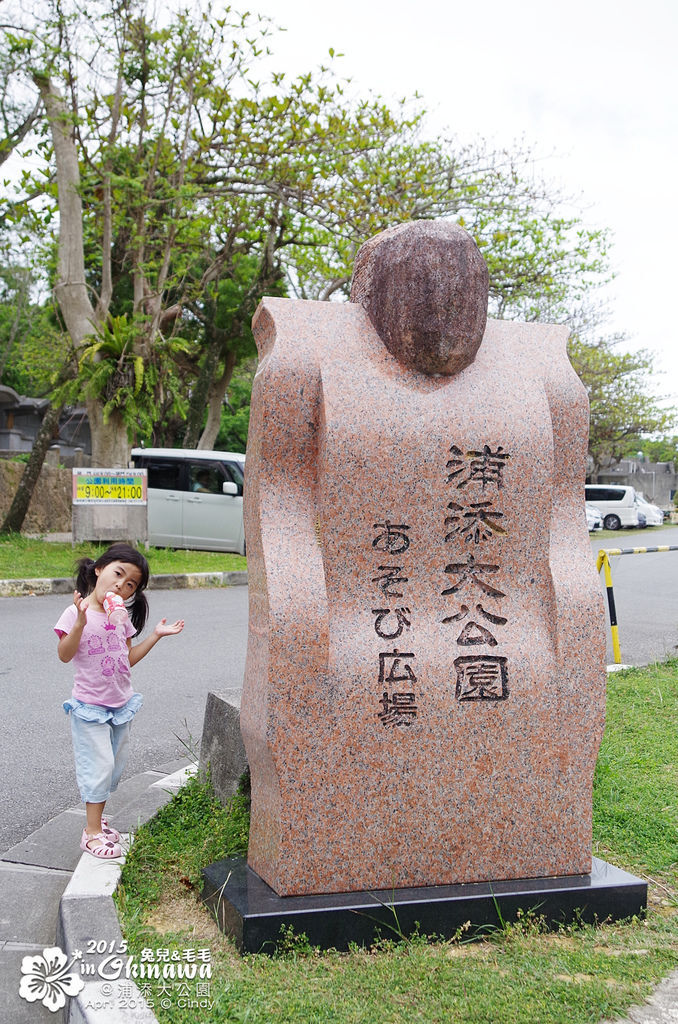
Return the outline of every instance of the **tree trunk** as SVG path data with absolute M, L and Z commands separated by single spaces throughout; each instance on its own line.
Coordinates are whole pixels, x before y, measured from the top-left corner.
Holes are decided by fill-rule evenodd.
M 221 423 L 221 411 L 224 397 L 231 379 L 236 361 L 236 355 L 232 351 L 227 353 L 223 372 L 219 378 L 211 381 L 208 391 L 208 402 L 207 406 L 208 412 L 206 424 L 198 444 L 198 449 L 209 450 L 214 448 Z
M 19 533 L 23 525 L 37 481 L 40 475 L 47 451 L 55 435 L 62 407 L 55 407 L 50 405 L 46 412 L 32 449 L 30 457 L 22 476 L 10 508 L 0 528 L 0 533 Z
M 219 344 L 213 343 L 209 348 L 195 384 L 192 391 L 188 410 L 187 423 L 184 439 L 184 447 L 188 449 L 197 448 L 199 445 L 203 420 L 211 383 L 219 363 Z
M 115 410 L 111 412 L 108 422 L 104 425 L 101 404 L 94 400 L 88 400 L 87 405 L 92 441 L 92 465 L 101 468 L 127 468 L 130 455 L 130 448 L 127 438 L 127 430 L 120 413 Z
M 80 347 L 86 337 L 92 334 L 95 328 L 95 314 L 86 288 L 83 236 L 83 212 L 80 194 L 80 177 L 77 151 L 74 136 L 73 119 L 64 98 L 49 78 L 36 73 L 34 77 L 46 110 L 55 157 L 59 215 L 59 232 L 57 278 L 54 290 L 67 330 L 76 348 Z
M 77 352 L 107 314 L 107 309 L 100 306 L 97 317 L 90 300 L 86 284 L 83 237 L 83 212 L 80 194 L 80 174 L 71 113 L 63 97 L 49 78 L 36 73 L 34 77 L 44 103 L 54 149 L 58 195 L 59 219 L 59 235 L 57 277 L 54 292 L 68 332 Z M 103 422 L 102 403 L 96 400 L 88 400 L 87 405 L 92 441 L 92 455 L 94 464 L 106 468 L 127 467 L 129 451 L 126 427 L 120 415 L 113 411 L 107 423 Z

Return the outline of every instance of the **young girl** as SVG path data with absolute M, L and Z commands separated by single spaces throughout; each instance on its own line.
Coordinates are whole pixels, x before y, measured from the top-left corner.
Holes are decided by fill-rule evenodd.
M 82 836 L 81 849 L 101 859 L 121 857 L 120 835 L 102 816 L 106 801 L 117 786 L 127 758 L 131 720 L 143 704 L 143 696 L 133 691 L 130 680 L 130 668 L 146 655 L 161 637 L 180 633 L 185 625 L 182 619 L 168 625 L 165 618 L 161 619 L 150 636 L 133 646 L 131 641 L 144 627 L 148 613 L 145 591 L 149 578 L 148 562 L 136 549 L 124 543 L 115 543 L 95 561 L 87 558 L 80 560 L 73 601 L 54 626 L 58 638 L 58 656 L 62 662 L 74 661 L 75 677 L 72 697 L 62 705 L 70 716 L 77 782 L 86 810 L 87 823 Z M 130 616 L 116 626 L 110 622 L 102 604 L 108 591 L 122 596 Z

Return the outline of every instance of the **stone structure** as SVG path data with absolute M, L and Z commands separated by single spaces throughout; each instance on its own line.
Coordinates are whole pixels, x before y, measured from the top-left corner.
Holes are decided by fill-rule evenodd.
M 389 230 L 366 244 L 357 257 L 352 304 L 264 299 L 253 321 L 260 360 L 253 391 L 245 496 L 251 628 L 240 723 L 252 777 L 252 814 L 248 865 L 280 896 L 424 886 L 585 873 L 591 869 L 592 776 L 604 719 L 605 672 L 602 598 L 582 511 L 588 424 L 587 397 L 565 355 L 566 328 L 486 320 L 487 272 L 473 242 L 453 224 L 418 222 Z
M 72 484 L 71 471 L 49 465 L 50 460 L 46 459 L 33 492 L 22 530 L 27 533 L 70 532 L 72 523 L 71 506 Z M 0 523 L 8 512 L 24 471 L 26 465 L 0 458 Z
M 241 690 L 237 688 L 229 688 L 221 691 L 208 693 L 202 733 L 199 761 L 199 770 L 203 776 L 209 775 L 213 790 L 222 804 L 227 805 L 229 800 L 237 791 L 240 780 L 248 768 L 240 730 L 240 720 Z

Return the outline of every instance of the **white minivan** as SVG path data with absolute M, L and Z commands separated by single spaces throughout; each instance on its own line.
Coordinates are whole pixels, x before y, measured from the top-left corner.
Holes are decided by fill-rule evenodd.
M 585 484 L 585 500 L 595 505 L 600 511 L 603 518 L 603 525 L 605 529 L 616 530 L 622 527 L 639 527 L 638 507 L 636 503 L 636 492 L 632 486 L 604 484 Z
M 244 555 L 243 494 L 245 456 L 241 453 L 218 451 L 160 448 L 134 448 L 131 453 L 133 467 L 147 469 L 148 525 L 148 540 L 153 546 L 237 552 Z

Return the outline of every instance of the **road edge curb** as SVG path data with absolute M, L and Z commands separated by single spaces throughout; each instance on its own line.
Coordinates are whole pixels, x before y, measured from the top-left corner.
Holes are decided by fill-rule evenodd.
M 125 858 L 114 862 L 100 862 L 83 852 L 60 899 L 56 931 L 56 942 L 71 961 L 77 952 L 87 948 L 88 943 L 100 939 L 105 929 L 107 944 L 118 950 L 122 949 L 123 938 L 113 895 L 118 886 Z M 85 986 L 78 995 L 69 998 L 63 1012 L 63 1024 L 157 1024 L 157 1019 L 133 979 L 125 977 L 125 983 L 130 994 L 125 1009 L 118 1005 L 97 1007 L 93 991 L 95 981 L 85 981 Z M 149 787 L 159 787 L 176 794 L 195 770 L 184 767 L 151 783 Z M 130 834 L 123 843 L 128 848 L 134 837 Z M 97 987 L 101 979 L 96 980 Z
M 150 578 L 148 590 L 158 590 L 239 586 L 248 584 L 248 571 L 225 571 L 170 574 L 155 574 Z M 74 587 L 73 578 L 34 578 L 32 579 L 0 579 L 0 597 L 39 596 L 53 594 L 71 594 Z

